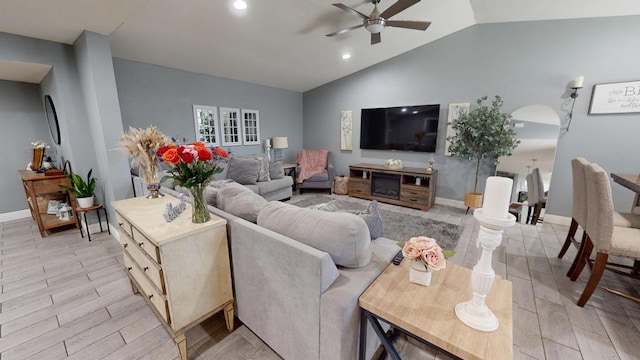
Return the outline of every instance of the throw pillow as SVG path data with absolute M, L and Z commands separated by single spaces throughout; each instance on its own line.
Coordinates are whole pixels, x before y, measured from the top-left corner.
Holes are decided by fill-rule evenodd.
M 259 156 L 255 158 L 260 161 L 260 166 L 258 178 L 257 182 L 269 181 L 271 180 L 270 175 L 270 166 L 269 161 L 266 157 L 262 156 Z
M 217 207 L 217 195 L 220 189 L 225 186 L 243 186 L 236 183 L 230 179 L 225 180 L 214 180 L 210 181 L 208 185 L 205 189 L 205 202 L 210 205 Z
M 274 180 L 284 178 L 284 169 L 282 169 L 282 162 L 280 161 L 271 161 L 269 164 L 270 179 Z
M 329 254 L 336 265 L 352 268 L 357 268 L 365 266 L 370 263 L 372 250 L 369 232 L 365 223 L 361 218 L 352 214 L 326 212 L 298 207 L 276 201 L 272 201 L 262 208 L 258 215 L 258 225 L 274 231 Z
M 230 186 L 228 185 L 223 187 L 218 191 L 217 198 L 217 204 L 218 208 L 233 215 L 237 216 L 251 222 L 256 223 L 257 221 L 258 214 L 263 207 L 269 203 L 266 200 L 249 189 L 243 186 Z
M 309 207 L 314 209 L 331 212 L 338 212 L 355 214 L 362 218 L 366 223 L 370 233 L 371 239 L 375 239 L 384 236 L 384 226 L 383 221 L 379 212 L 379 203 L 374 199 L 365 210 L 353 210 L 344 208 L 339 200 L 334 200 L 328 203 L 320 204 Z
M 255 185 L 257 182 L 260 169 L 260 162 L 254 158 L 232 157 L 229 161 L 228 178 L 229 178 L 243 185 Z

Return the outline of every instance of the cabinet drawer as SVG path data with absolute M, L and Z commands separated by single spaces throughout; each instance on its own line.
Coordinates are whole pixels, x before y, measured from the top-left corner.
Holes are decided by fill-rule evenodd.
M 161 263 L 159 253 L 159 249 L 148 239 L 140 232 L 134 227 L 132 229 L 133 235 L 133 239 L 137 244 L 141 248 L 155 261 L 159 264 Z
M 162 318 L 168 323 L 170 323 L 170 318 L 168 314 L 168 304 L 165 297 L 158 292 L 142 272 L 142 271 L 125 250 L 123 257 L 126 269 L 127 269 L 129 274 L 139 286 L 139 290 L 142 294 L 142 296 L 146 296 L 153 305 Z
M 401 198 L 404 197 L 411 198 L 415 198 L 423 200 L 427 200 L 429 195 L 429 192 L 425 189 L 426 190 L 420 189 L 408 189 L 405 188 L 401 189 Z
M 132 228 L 131 224 L 126 220 L 118 213 L 116 211 L 116 218 L 119 229 L 131 238 L 133 237 Z M 121 244 L 124 244 L 124 239 L 120 239 Z
M 163 294 L 166 294 L 166 288 L 165 286 L 161 267 L 146 255 L 146 254 L 133 240 L 126 236 L 123 238 L 127 241 L 124 243 L 125 251 L 138 265 L 143 272 Z
M 57 178 L 59 179 L 54 179 L 38 181 L 33 181 L 32 183 L 35 194 L 55 192 L 64 191 L 59 185 L 63 185 L 70 186 L 69 180 L 65 178 Z
M 401 201 L 405 202 L 422 204 L 426 204 L 427 200 L 427 198 L 422 196 L 418 196 L 406 195 L 403 193 L 401 193 L 400 200 Z

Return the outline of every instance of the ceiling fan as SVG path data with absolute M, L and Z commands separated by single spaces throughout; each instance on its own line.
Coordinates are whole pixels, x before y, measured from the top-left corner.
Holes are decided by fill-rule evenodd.
M 334 3 L 333 5 L 341 9 L 352 13 L 362 18 L 363 22 L 362 24 L 346 28 L 326 35 L 326 36 L 331 37 L 338 35 L 363 27 L 371 33 L 371 46 L 381 42 L 381 32 L 385 26 L 418 30 L 425 31 L 431 23 L 420 21 L 400 21 L 388 20 L 393 16 L 420 2 L 420 0 L 399 0 L 381 13 L 377 7 L 380 0 L 370 0 L 375 7 L 369 16 L 368 16 L 350 7 L 340 3 Z

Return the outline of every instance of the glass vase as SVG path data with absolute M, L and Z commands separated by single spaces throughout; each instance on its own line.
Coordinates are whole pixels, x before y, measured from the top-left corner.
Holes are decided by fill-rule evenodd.
M 205 201 L 204 192 L 206 186 L 206 182 L 205 184 L 199 184 L 195 185 L 189 189 L 191 194 L 192 204 L 192 223 L 204 223 L 212 219 L 209 212 Z
M 149 192 L 149 195 L 147 195 L 147 198 L 156 198 L 165 196 L 159 191 L 160 189 L 159 179 L 158 176 L 159 166 L 157 161 L 152 161 L 142 166 L 142 173 L 144 181 L 147 185 L 147 188 Z

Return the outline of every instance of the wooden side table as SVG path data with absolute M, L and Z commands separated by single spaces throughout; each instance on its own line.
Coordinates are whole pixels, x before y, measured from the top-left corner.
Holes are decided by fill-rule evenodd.
M 395 360 L 400 358 L 391 341 L 382 330 L 379 319 L 389 323 L 394 331 L 399 331 L 421 342 L 438 349 L 455 358 L 470 359 L 513 359 L 512 286 L 511 282 L 496 276 L 493 286 L 486 299 L 487 306 L 492 310 L 499 320 L 499 328 L 494 332 L 484 333 L 468 327 L 456 317 L 454 308 L 457 303 L 467 301 L 472 297 L 471 270 L 449 263 L 445 269 L 433 273 L 431 285 L 426 287 L 409 282 L 409 261 L 405 259 L 399 266 L 390 264 L 359 298 L 359 304 L 361 308 L 360 331 L 360 346 L 359 359 L 364 360 L 366 355 L 367 321 L 371 323 L 386 352 Z
M 281 166 L 287 176 L 292 176 L 293 178 L 293 183 L 292 188 L 294 192 L 297 188 L 296 184 L 297 182 L 297 165 L 295 164 L 282 164 Z
M 100 214 L 100 210 L 102 210 L 106 219 L 106 226 L 109 234 L 111 234 L 110 232 L 108 216 L 106 209 L 104 208 L 102 204 L 97 204 L 87 208 L 76 207 L 75 212 L 76 210 L 76 216 L 79 216 L 80 213 L 82 213 L 84 222 L 85 223 L 88 240 L 91 241 L 90 231 L 89 229 L 89 225 L 87 221 L 86 215 L 88 212 L 95 211 L 98 217 L 100 228 L 100 232 L 103 232 L 102 224 Z M 82 226 L 80 227 L 81 237 L 83 238 Z

